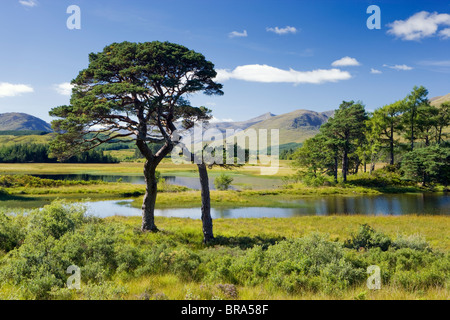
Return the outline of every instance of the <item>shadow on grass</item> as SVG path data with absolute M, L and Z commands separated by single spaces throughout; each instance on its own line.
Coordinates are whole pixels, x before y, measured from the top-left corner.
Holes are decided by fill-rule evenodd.
M 262 246 L 263 249 L 267 249 L 268 247 L 286 239 L 285 237 L 271 237 L 257 236 L 251 237 L 243 236 L 239 237 L 234 237 L 216 236 L 212 241 L 208 242 L 208 246 L 213 246 L 217 245 L 233 247 L 238 247 L 241 249 L 249 249 L 255 246 Z
M 30 197 L 19 196 L 10 194 L 2 190 L 0 190 L 0 201 L 36 201 L 36 198 Z

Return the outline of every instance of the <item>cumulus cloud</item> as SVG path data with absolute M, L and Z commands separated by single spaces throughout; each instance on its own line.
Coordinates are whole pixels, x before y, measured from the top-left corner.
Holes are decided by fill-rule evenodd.
M 254 65 L 245 65 L 236 67 L 233 71 L 222 69 L 217 70 L 217 74 L 216 81 L 224 81 L 234 79 L 252 82 L 273 83 L 290 83 L 299 84 L 304 83 L 319 84 L 327 82 L 336 82 L 342 80 L 346 80 L 351 78 L 351 74 L 346 71 L 334 68 L 335 69 L 318 69 L 310 71 L 297 71 L 292 69 L 284 70 L 266 65 L 252 64 Z
M 354 58 L 352 58 L 348 56 L 347 56 L 335 61 L 331 64 L 331 65 L 335 67 L 354 66 L 358 66 L 361 64 Z
M 229 36 L 230 38 L 239 37 L 247 37 L 248 35 L 246 30 L 245 30 L 242 32 L 234 31 L 230 33 L 229 32 Z
M 392 69 L 401 71 L 405 71 L 412 70 L 413 68 L 404 64 L 402 65 L 394 65 L 392 66 L 385 64 L 384 63 L 383 67 L 391 68 Z
M 13 84 L 2 82 L 4 83 L 0 83 L 0 98 L 5 97 L 12 97 L 17 96 L 23 93 L 29 93 L 34 92 L 34 90 L 31 86 L 22 84 Z
M 60 95 L 70 96 L 72 92 L 73 85 L 67 82 L 63 83 L 54 85 L 54 89 L 55 89 L 57 93 L 62 94 Z
M 19 3 L 24 6 L 28 7 L 32 7 L 37 6 L 37 1 L 35 0 L 19 0 Z
M 387 26 L 391 28 L 386 32 L 404 40 L 413 40 L 417 41 L 424 38 L 436 36 L 438 30 L 441 25 L 446 26 L 450 25 L 450 14 L 440 14 L 436 12 L 432 13 L 425 11 L 421 11 L 408 18 L 407 20 L 397 20 Z M 442 38 L 450 38 L 450 28 L 442 30 L 438 33 Z
M 276 27 L 274 28 L 270 27 L 266 28 L 266 31 L 271 32 L 273 32 L 279 35 L 283 35 L 291 33 L 294 34 L 298 32 L 298 31 L 295 27 L 287 26 L 283 28 Z
M 446 28 L 446 29 L 441 30 L 439 33 L 440 36 L 445 39 L 450 38 L 450 28 Z
M 370 73 L 375 74 L 380 74 L 383 73 L 379 70 L 372 68 L 371 69 Z

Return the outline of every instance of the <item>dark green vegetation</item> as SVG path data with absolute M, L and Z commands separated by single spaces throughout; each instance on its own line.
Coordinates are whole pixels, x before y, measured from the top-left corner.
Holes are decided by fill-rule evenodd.
M 10 188 L 27 187 L 31 188 L 48 187 L 70 186 L 73 185 L 85 185 L 104 184 L 106 183 L 98 180 L 87 181 L 67 180 L 60 180 L 44 179 L 28 175 L 2 175 L 0 178 L 0 188 Z
M 36 299 L 115 299 L 126 298 L 139 299 L 179 298 L 178 292 L 188 283 L 205 288 L 197 298 L 243 299 L 257 292 L 269 292 L 273 297 L 306 298 L 319 293 L 330 298 L 344 297 L 356 290 L 364 290 L 368 265 L 380 266 L 384 293 L 395 287 L 394 299 L 400 293 L 426 296 L 437 292 L 438 297 L 444 298 L 450 287 L 450 255 L 435 249 L 421 237 L 396 235 L 395 239 L 364 224 L 341 240 L 322 234 L 308 232 L 303 235 L 292 235 L 289 228 L 298 223 L 299 228 L 307 222 L 311 227 L 320 220 L 324 225 L 342 223 L 333 218 L 319 217 L 313 218 L 315 222 L 302 219 L 279 219 L 265 219 L 261 230 L 253 230 L 258 224 L 247 224 L 246 219 L 219 223 L 216 239 L 209 245 L 202 244 L 202 234 L 197 222 L 184 219 L 160 219 L 164 229 L 158 233 L 146 233 L 139 230 L 137 218 L 117 218 L 101 219 L 85 216 L 85 208 L 57 201 L 41 210 L 36 210 L 26 216 L 0 214 L 0 297 Z M 81 268 L 82 289 L 78 291 L 66 289 L 66 270 L 71 264 Z M 160 277 L 172 277 L 172 287 L 154 292 Z M 135 282 L 142 283 L 149 277 L 153 277 L 154 283 L 145 288 L 137 286 Z M 409 217 L 409 221 L 422 224 L 427 218 Z M 446 218 L 430 218 L 447 223 Z M 398 222 L 390 218 L 386 223 Z M 195 298 L 186 293 L 186 298 Z
M 9 130 L 7 131 L 0 131 L 0 136 L 20 136 L 39 135 L 46 135 L 50 133 L 48 131 L 44 131 L 26 130 L 17 131 L 15 130 Z
M 377 163 L 388 162 L 390 166 L 384 170 L 386 175 L 390 175 L 390 181 L 395 185 L 421 182 L 424 186 L 428 184 L 437 183 L 447 186 L 449 181 L 450 163 L 450 146 L 446 141 L 446 130 L 450 125 L 450 102 L 445 102 L 438 106 L 431 105 L 427 97 L 428 91 L 423 87 L 414 87 L 411 93 L 404 99 L 378 109 L 372 114 L 367 114 L 362 103 L 351 101 L 342 103 L 332 118 L 320 128 L 320 133 L 310 139 L 306 140 L 302 147 L 291 157 L 300 169 L 296 176 L 300 180 L 311 185 L 321 185 L 332 182 L 326 176 L 333 176 L 334 183 L 338 183 L 338 170 L 342 172 L 342 179 L 345 184 L 348 180 L 348 175 L 357 174 L 361 170 L 368 171 L 371 177 Z M 355 178 L 352 183 L 357 183 Z
M 43 144 L 14 144 L 0 147 L 0 163 L 56 163 L 57 159 L 50 156 L 50 149 L 49 145 Z M 61 162 L 70 163 L 117 163 L 120 161 L 109 155 L 105 155 L 102 150 L 89 150 L 73 156 Z

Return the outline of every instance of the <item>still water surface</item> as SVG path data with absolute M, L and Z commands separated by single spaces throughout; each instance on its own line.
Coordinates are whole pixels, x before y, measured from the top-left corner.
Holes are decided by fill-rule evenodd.
M 249 218 L 272 217 L 289 217 L 311 215 L 333 215 L 337 214 L 346 215 L 360 214 L 365 215 L 403 215 L 407 214 L 430 215 L 450 215 L 450 195 L 424 194 L 400 194 L 396 195 L 362 196 L 341 196 L 307 197 L 292 201 L 281 203 L 280 207 L 251 207 L 229 208 L 214 208 L 214 202 L 211 212 L 213 218 Z M 87 201 L 88 212 L 93 215 L 103 217 L 118 215 L 127 216 L 141 216 L 140 200 L 125 200 Z M 155 216 L 178 217 L 199 219 L 201 215 L 200 208 L 182 208 L 156 209 Z M 45 200 L 33 201 L 7 200 L 9 201 L 0 201 L 0 208 L 17 209 L 26 209 L 39 208 L 50 202 Z

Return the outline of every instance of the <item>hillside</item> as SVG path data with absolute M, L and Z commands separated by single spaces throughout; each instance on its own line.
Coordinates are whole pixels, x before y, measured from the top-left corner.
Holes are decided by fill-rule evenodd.
M 280 146 L 281 145 L 294 142 L 299 143 L 317 134 L 321 125 L 328 121 L 329 117 L 334 113 L 330 111 L 324 112 L 318 112 L 300 109 L 292 112 L 272 117 L 271 118 L 260 122 L 248 128 L 257 130 L 262 129 L 279 129 Z
M 450 92 L 449 94 L 442 96 L 435 97 L 430 99 L 430 101 L 431 105 L 435 106 L 439 106 L 444 102 L 450 102 Z
M 217 129 L 224 132 L 227 129 L 232 129 L 236 130 L 239 129 L 244 130 L 248 128 L 253 125 L 272 118 L 273 117 L 275 117 L 275 115 L 269 112 L 259 116 L 245 121 L 229 122 L 210 122 L 208 125 L 208 129 Z
M 44 121 L 36 117 L 23 113 L 4 113 L 0 115 L 0 131 L 20 131 L 24 130 L 43 131 L 51 132 L 52 130 L 50 125 Z

